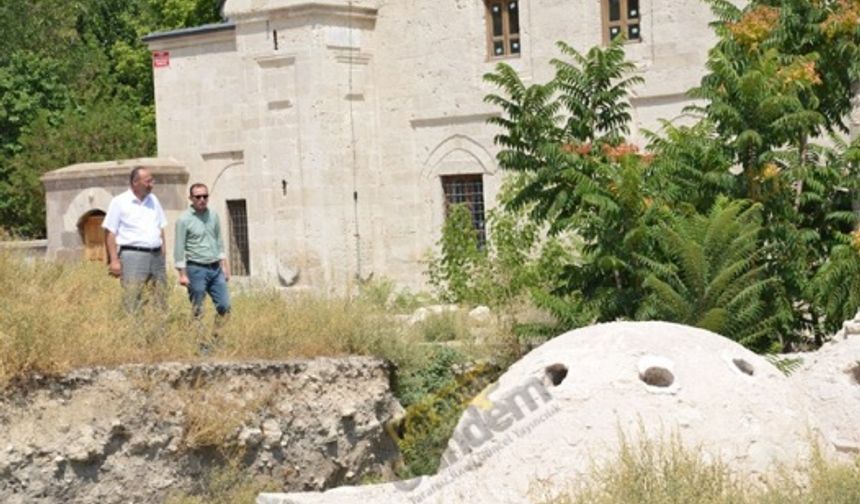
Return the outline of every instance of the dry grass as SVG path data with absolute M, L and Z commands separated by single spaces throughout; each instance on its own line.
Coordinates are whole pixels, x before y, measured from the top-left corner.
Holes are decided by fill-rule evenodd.
M 190 492 L 177 492 L 167 497 L 166 504 L 229 504 L 254 503 L 258 494 L 262 492 L 272 492 L 281 490 L 279 486 L 273 479 L 259 476 L 255 477 L 248 474 L 238 463 L 234 461 L 221 468 L 214 470 L 203 479 L 197 487 Z
M 777 504 L 855 504 L 860 502 L 860 457 L 852 464 L 838 464 L 826 461 L 818 448 L 813 446 L 810 463 L 793 471 L 778 471 L 771 475 L 766 482 L 746 480 L 722 462 L 707 462 L 701 452 L 683 447 L 677 437 L 667 441 L 644 440 L 635 445 L 622 441 L 617 458 L 610 463 L 592 468 L 589 476 L 559 494 L 550 482 L 536 482 L 534 494 L 540 504 Z
M 230 453 L 234 449 L 241 452 L 241 448 L 234 443 L 236 434 L 243 425 L 253 420 L 260 410 L 270 407 L 277 394 L 277 387 L 273 384 L 266 389 L 250 395 L 246 393 L 241 395 L 227 393 L 225 383 L 213 382 L 206 383 L 198 382 L 178 390 L 182 404 L 184 429 L 182 446 L 187 450 L 196 450 L 208 448 L 220 450 L 226 458 L 235 458 L 236 453 Z
M 236 430 L 248 419 L 253 410 L 245 409 L 245 405 L 224 396 L 217 396 L 208 397 L 203 393 L 190 395 L 185 403 L 184 416 L 185 428 L 183 440 L 184 447 L 189 450 L 195 450 L 210 447 L 219 449 L 228 446 L 230 438 L 235 435 Z
M 184 290 L 172 278 L 167 312 L 147 307 L 135 315 L 127 315 L 121 308 L 121 289 L 119 281 L 108 276 L 104 265 L 89 263 L 63 264 L 24 261 L 16 254 L 0 251 L 0 387 L 33 373 L 60 374 L 73 368 L 99 365 L 112 366 L 120 364 L 203 360 L 198 354 L 199 328 L 191 321 L 189 304 Z M 207 359 L 282 359 L 353 354 L 383 356 L 408 369 L 421 364 L 427 352 L 418 343 L 427 341 L 421 327 L 409 328 L 393 321 L 380 301 L 385 296 L 371 289 L 371 295 L 354 298 L 326 298 L 306 294 L 286 299 L 276 289 L 241 292 L 234 285 L 232 317 L 221 333 L 221 343 Z M 215 312 L 207 300 L 205 338 L 212 326 Z M 451 331 L 461 335 L 459 326 Z M 434 331 L 445 330 L 434 325 Z

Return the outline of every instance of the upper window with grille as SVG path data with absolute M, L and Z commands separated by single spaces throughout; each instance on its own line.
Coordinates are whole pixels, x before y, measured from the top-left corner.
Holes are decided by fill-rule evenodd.
M 519 0 L 485 0 L 488 38 L 488 53 L 490 58 L 499 58 L 519 56 L 521 49 L 519 19 Z
M 603 16 L 604 41 L 609 42 L 619 37 L 624 37 L 629 41 L 641 41 L 641 13 L 639 7 L 639 0 L 601 0 Z

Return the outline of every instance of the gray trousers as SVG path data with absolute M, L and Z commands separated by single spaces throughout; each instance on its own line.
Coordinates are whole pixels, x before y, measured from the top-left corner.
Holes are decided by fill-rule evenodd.
M 121 283 L 123 290 L 123 305 L 126 311 L 130 313 L 137 312 L 145 301 L 152 300 L 156 306 L 163 309 L 167 307 L 166 297 L 167 289 L 165 258 L 164 254 L 160 252 L 144 252 L 125 249 L 120 252 L 120 261 L 122 266 L 121 275 Z

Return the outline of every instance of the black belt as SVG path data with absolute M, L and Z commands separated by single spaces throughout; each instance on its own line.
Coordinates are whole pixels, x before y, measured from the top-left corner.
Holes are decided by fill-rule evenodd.
M 201 263 L 193 261 L 187 260 L 186 263 L 190 265 L 207 268 L 216 268 L 220 266 L 220 261 L 212 262 L 214 263 Z
M 141 252 L 154 253 L 161 252 L 161 247 L 150 248 L 144 247 L 122 245 L 120 248 L 120 252 L 127 250 L 132 251 Z

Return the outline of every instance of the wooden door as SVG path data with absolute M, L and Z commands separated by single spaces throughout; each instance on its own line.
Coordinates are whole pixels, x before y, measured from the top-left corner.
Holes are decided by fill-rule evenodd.
M 84 256 L 86 260 L 104 262 L 106 261 L 106 255 L 105 236 L 104 231 L 101 225 L 105 215 L 91 215 L 86 218 L 83 226 L 84 248 Z

